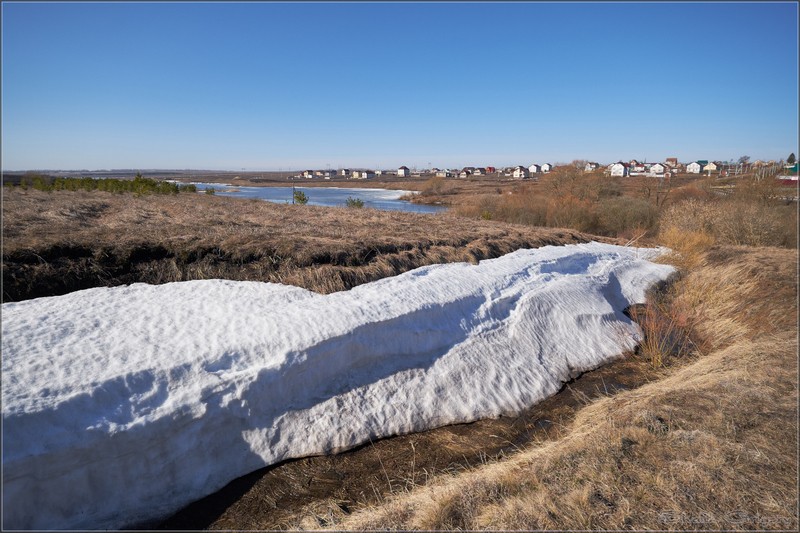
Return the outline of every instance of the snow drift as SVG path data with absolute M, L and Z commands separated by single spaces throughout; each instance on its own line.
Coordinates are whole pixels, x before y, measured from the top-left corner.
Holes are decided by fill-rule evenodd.
M 644 301 L 645 290 L 674 271 L 672 267 L 647 262 L 662 252 L 592 243 L 520 251 L 475 265 L 461 263 L 430 266 L 326 296 L 278 284 L 213 280 L 96 289 L 2 305 L 3 527 L 15 529 L 117 528 L 166 515 L 195 500 L 219 489 L 234 478 L 285 459 L 346 449 L 375 438 L 517 412 L 557 392 L 563 382 L 634 347 L 640 331 L 622 312 L 629 305 Z

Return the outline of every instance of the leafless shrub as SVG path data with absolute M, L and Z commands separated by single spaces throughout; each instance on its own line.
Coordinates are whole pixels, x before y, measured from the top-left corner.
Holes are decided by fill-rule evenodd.
M 700 232 L 711 236 L 717 244 L 723 244 L 755 246 L 774 246 L 791 247 L 796 246 L 797 224 L 797 214 L 795 209 L 787 206 L 737 200 L 717 201 L 713 202 L 690 199 L 669 207 L 661 217 L 660 226 L 662 233 L 674 232 L 687 233 Z

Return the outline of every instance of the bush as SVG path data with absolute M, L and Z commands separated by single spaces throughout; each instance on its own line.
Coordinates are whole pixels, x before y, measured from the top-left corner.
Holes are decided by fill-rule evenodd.
M 570 195 L 552 198 L 547 202 L 547 225 L 551 227 L 558 227 L 571 228 L 585 232 L 597 232 L 598 228 L 598 224 L 597 215 L 592 201 L 588 199 L 583 199 Z
M 651 293 L 648 297 L 648 301 L 644 304 L 635 305 L 630 308 L 630 316 L 642 329 L 643 337 L 641 342 L 637 348 L 637 352 L 651 364 L 653 368 L 659 368 L 668 363 L 671 359 L 684 357 L 691 354 L 695 349 L 695 345 L 690 336 L 693 325 L 687 315 L 681 312 L 679 307 L 672 303 L 675 297 L 675 291 L 673 289 L 666 293 Z
M 773 246 L 792 247 L 796 246 L 797 230 L 797 214 L 795 209 L 790 206 L 764 204 L 756 195 L 757 201 L 745 201 L 739 198 L 709 202 L 692 199 L 676 204 L 667 209 L 663 215 L 660 223 L 662 236 L 671 231 L 673 236 L 680 233 L 689 234 L 698 232 L 711 236 L 718 244 L 725 244 L 755 246 Z
M 633 233 L 639 233 L 656 229 L 658 221 L 658 209 L 648 201 L 640 198 L 618 197 L 598 202 L 598 229 L 603 234 L 617 236 L 629 236 Z
M 700 264 L 705 253 L 714 243 L 714 238 L 711 234 L 701 230 L 690 230 L 680 229 L 674 226 L 669 226 L 660 230 L 659 235 L 659 239 L 662 244 L 680 255 L 673 257 L 671 261 L 677 266 L 690 269 Z
M 358 198 L 348 197 L 346 200 L 346 206 L 350 208 L 363 208 L 364 204 L 364 201 Z
M 682 187 L 674 189 L 671 192 L 669 201 L 673 204 L 676 204 L 686 200 L 692 199 L 704 201 L 708 201 L 718 199 L 711 188 L 711 183 L 707 181 L 704 181 L 695 183 Z
M 553 198 L 576 198 L 582 201 L 587 200 L 593 202 L 601 198 L 610 198 L 622 195 L 622 188 L 619 178 L 615 177 L 605 176 L 600 173 L 587 173 L 580 169 L 572 167 L 561 167 L 543 176 L 540 181 L 545 194 Z
M 445 178 L 441 176 L 435 176 L 425 182 L 420 193 L 422 195 L 437 195 L 446 194 L 448 187 L 446 187 Z
M 53 178 L 45 176 L 35 175 L 24 176 L 19 184 L 22 189 L 32 188 L 44 191 L 62 190 L 73 191 L 81 190 L 92 191 L 96 190 L 115 193 L 132 192 L 138 195 L 147 194 L 176 194 L 180 192 L 196 192 L 196 185 L 180 185 L 173 183 L 146 178 L 137 173 L 133 180 L 123 180 L 111 178 L 103 179 L 96 179 L 88 177 L 78 178 Z
M 205 189 L 205 194 L 210 195 L 215 195 L 216 191 L 216 189 L 212 187 Z
M 298 190 L 295 190 L 293 194 L 293 199 L 294 203 L 302 205 L 304 205 L 308 203 L 309 199 L 306 194 L 302 191 Z

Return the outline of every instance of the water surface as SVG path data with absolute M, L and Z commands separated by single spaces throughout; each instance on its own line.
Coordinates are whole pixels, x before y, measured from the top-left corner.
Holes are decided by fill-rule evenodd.
M 400 199 L 403 195 L 414 194 L 415 191 L 357 188 L 315 187 L 296 187 L 295 189 L 303 192 L 309 198 L 308 205 L 313 205 L 331 207 L 344 207 L 348 198 L 358 198 L 364 202 L 364 207 L 393 211 L 403 211 L 421 213 L 435 213 L 443 211 L 446 207 L 416 204 Z M 277 203 L 292 203 L 293 192 L 292 187 L 263 187 L 241 186 L 226 184 L 204 183 L 194 183 L 200 191 L 210 188 L 214 188 L 217 195 L 241 198 L 254 198 Z

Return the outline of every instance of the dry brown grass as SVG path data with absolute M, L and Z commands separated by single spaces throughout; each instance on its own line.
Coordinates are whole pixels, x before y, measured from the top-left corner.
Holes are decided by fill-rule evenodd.
M 673 244 L 687 268 L 661 312 L 677 327 L 694 331 L 698 353 L 671 360 L 652 375 L 653 383 L 611 396 L 574 393 L 582 406 L 576 415 L 565 416 L 551 438 L 520 444 L 525 449 L 502 460 L 465 459 L 459 468 L 445 467 L 464 450 L 474 449 L 479 439 L 513 438 L 512 427 L 501 430 L 500 420 L 475 423 L 488 429 L 482 437 L 466 427 L 441 428 L 430 434 L 391 439 L 350 455 L 298 461 L 289 482 L 279 476 L 274 492 L 254 491 L 239 499 L 240 514 L 226 512 L 213 527 L 264 528 L 260 516 L 281 507 L 293 494 L 325 484 L 325 496 L 280 517 L 282 527 L 357 529 L 791 529 L 797 527 L 797 371 L 797 258 L 795 250 L 714 245 L 707 232 L 676 227 Z M 43 279 L 96 285 L 135 281 L 158 282 L 209 277 L 284 281 L 326 293 L 429 263 L 492 258 L 517 248 L 580 241 L 590 238 L 575 231 L 535 229 L 454 217 L 278 205 L 207 196 L 138 198 L 98 193 L 3 192 L 3 277 L 36 285 Z M 344 491 L 347 461 L 358 462 L 359 486 Z M 517 195 L 519 217 L 527 217 L 525 198 Z M 411 441 L 419 444 L 403 454 L 397 451 Z M 537 423 L 533 416 L 517 432 Z M 668 350 L 655 346 L 660 357 Z M 507 190 L 486 195 L 502 197 Z
M 383 505 L 366 508 L 334 522 L 336 529 L 530 529 L 791 530 L 797 528 L 797 268 L 795 252 L 784 249 L 713 248 L 696 268 L 677 283 L 672 312 L 690 314 L 697 323 L 707 355 L 696 356 L 672 368 L 664 378 L 631 391 L 599 399 L 581 410 L 563 438 L 531 447 L 507 460 L 448 476 L 391 498 Z
M 571 167 L 562 167 L 536 180 L 519 181 L 508 189 L 486 190 L 479 194 L 460 194 L 452 201 L 455 206 L 454 211 L 461 216 L 495 220 L 535 226 L 558 227 L 570 227 L 593 234 L 611 236 L 629 239 L 647 232 L 654 236 L 659 208 L 666 199 L 666 189 L 654 178 L 623 180 L 598 173 L 587 173 Z
M 661 243 L 672 251 L 668 260 L 668 262 L 683 269 L 692 269 L 700 264 L 705 256 L 705 253 L 714 245 L 714 237 L 705 231 L 701 230 L 694 230 L 680 229 L 673 226 L 662 229 L 659 236 Z
M 716 243 L 736 245 L 797 247 L 797 205 L 783 205 L 757 196 L 755 192 L 738 190 L 731 199 L 709 201 L 691 198 L 672 205 L 663 214 L 660 221 L 660 227 L 662 235 L 674 232 L 690 234 L 700 232 L 712 238 Z
M 141 281 L 151 283 L 214 278 L 281 282 L 329 293 L 429 264 L 462 261 L 474 262 L 520 249 L 545 245 L 585 242 L 592 238 L 570 230 L 528 228 L 472 221 L 444 214 L 435 216 L 364 209 L 359 210 L 273 204 L 257 200 L 242 200 L 204 195 L 150 196 L 117 195 L 103 192 L 48 192 L 17 190 L 3 190 L 3 286 L 5 301 L 57 294 L 95 286 L 107 286 Z

